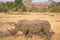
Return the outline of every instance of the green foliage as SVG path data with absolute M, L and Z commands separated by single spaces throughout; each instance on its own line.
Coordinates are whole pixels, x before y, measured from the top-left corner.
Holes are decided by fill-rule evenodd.
M 60 2 L 57 2 L 56 5 L 60 5 Z
M 4 6 L 3 3 L 0 3 L 0 12 L 3 11 Z
M 18 12 L 23 12 L 23 9 L 18 9 Z
M 54 3 L 53 5 L 49 5 L 48 8 L 44 8 L 40 11 L 45 12 L 60 12 L 60 2 L 56 2 L 58 3 Z
M 0 12 L 6 12 L 8 10 L 5 8 L 5 4 L 4 3 L 0 3 Z
M 48 11 L 53 12 L 60 12 L 60 7 L 59 3 L 56 3 L 56 4 L 48 7 Z
M 5 3 L 5 7 L 8 11 L 9 10 L 13 8 L 13 2 L 7 2 Z
M 17 7 L 21 8 L 21 6 L 23 6 L 22 0 L 15 0 L 14 5 L 15 7 L 19 6 Z
M 28 12 L 37 12 L 37 8 L 33 6 L 32 7 L 27 9 Z
M 47 10 L 48 9 L 44 8 L 39 11 L 41 12 L 47 12 Z
M 5 4 L 6 6 L 4 7 L 10 11 L 15 12 L 21 12 L 25 10 L 23 10 L 24 8 L 24 4 L 23 6 L 22 0 L 16 0 L 13 2 L 6 2 Z
M 7 11 L 16 12 L 60 12 L 60 2 L 57 2 L 52 5 L 49 5 L 48 8 L 44 8 L 44 7 L 40 9 L 39 9 L 33 5 L 32 4 L 30 8 L 26 8 L 22 1 L 23 0 L 14 0 L 16 1 L 12 2 L 0 3 L 0 12 L 9 12 Z
M 12 8 L 11 10 L 8 11 L 15 12 L 16 10 L 16 8 Z
M 12 10 L 16 12 L 20 12 L 25 11 L 23 10 L 24 6 L 22 2 L 22 0 L 15 0 L 14 3 L 14 8 Z

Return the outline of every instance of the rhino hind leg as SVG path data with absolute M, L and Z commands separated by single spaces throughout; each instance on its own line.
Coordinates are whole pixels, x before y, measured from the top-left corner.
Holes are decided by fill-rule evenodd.
M 45 28 L 44 30 L 43 28 L 43 32 L 45 35 L 49 35 L 50 31 L 49 28 Z
M 48 21 L 44 21 L 43 26 L 43 32 L 45 35 L 49 35 L 50 34 L 50 30 L 51 26 L 49 22 Z

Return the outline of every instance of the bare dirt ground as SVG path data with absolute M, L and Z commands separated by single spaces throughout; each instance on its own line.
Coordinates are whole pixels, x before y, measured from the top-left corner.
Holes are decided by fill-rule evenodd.
M 38 14 L 35 13 L 35 14 L 34 13 L 31 13 L 30 15 L 27 15 L 27 14 L 26 15 L 9 15 L 9 14 L 4 14 L 4 13 L 2 14 L 2 13 L 0 13 L 0 24 L 1 22 L 7 22 L 8 21 L 8 22 L 17 22 L 18 20 L 20 20 L 20 19 L 31 19 L 32 20 L 32 19 L 41 19 L 41 20 L 48 20 L 50 22 L 51 25 L 51 29 L 55 32 L 55 34 L 51 36 L 51 40 L 60 40 L 60 13 L 56 13 L 56 14 L 55 13 L 38 13 Z M 46 40 L 44 38 L 42 38 L 40 36 L 33 36 L 32 38 L 26 38 L 24 36 L 17 36 L 16 38 L 15 36 L 8 36 L 8 35 L 4 35 L 6 32 L 7 31 L 7 28 L 10 28 L 11 26 L 9 24 L 2 24 L 0 25 L 0 40 Z M 4 33 L 2 33 L 3 31 Z M 13 27 L 13 26 L 12 26 Z

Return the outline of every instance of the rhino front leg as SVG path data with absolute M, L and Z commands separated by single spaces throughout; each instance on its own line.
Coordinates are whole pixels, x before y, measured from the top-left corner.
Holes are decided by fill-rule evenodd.
M 30 30 L 26 30 L 24 33 L 24 35 L 27 39 L 27 37 L 31 38 L 32 36 L 31 32 L 28 31 Z
M 10 34 L 12 35 L 16 35 L 18 33 L 19 29 L 15 27 L 15 28 L 11 30 L 7 29 Z

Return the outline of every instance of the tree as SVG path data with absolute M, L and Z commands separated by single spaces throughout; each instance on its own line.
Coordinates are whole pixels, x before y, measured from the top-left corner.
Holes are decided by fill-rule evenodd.
M 0 2 L 0 12 L 6 12 L 7 11 L 5 7 L 5 4 L 2 2 Z
M 22 0 L 15 0 L 14 4 L 16 8 L 17 7 L 20 7 L 20 9 L 22 5 L 23 6 Z
M 12 3 L 14 2 L 6 2 L 5 4 L 5 8 L 8 10 L 12 9 L 14 4 Z
M 48 7 L 48 10 L 51 12 L 60 12 L 60 2 L 56 2 L 55 4 Z
M 23 7 L 23 5 L 22 0 L 15 0 L 14 3 L 14 7 L 17 9 L 14 11 L 17 11 Z

